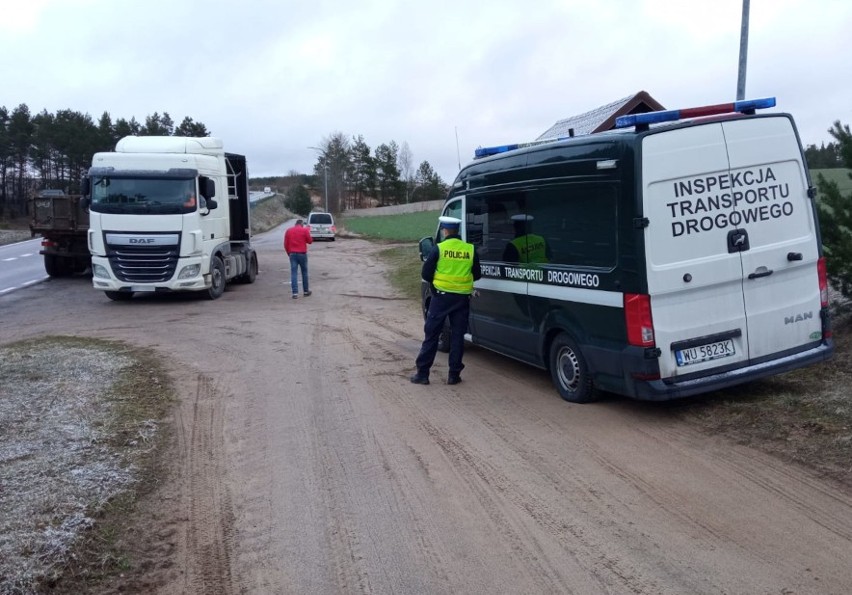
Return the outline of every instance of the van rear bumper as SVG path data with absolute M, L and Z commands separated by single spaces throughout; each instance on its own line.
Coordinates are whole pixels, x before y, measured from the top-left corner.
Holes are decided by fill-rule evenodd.
M 679 381 L 668 381 L 658 380 L 634 382 L 635 398 L 643 400 L 661 401 L 687 397 L 714 391 L 777 374 L 783 373 L 824 361 L 830 358 L 834 350 L 833 340 L 829 340 L 807 350 L 711 375 Z

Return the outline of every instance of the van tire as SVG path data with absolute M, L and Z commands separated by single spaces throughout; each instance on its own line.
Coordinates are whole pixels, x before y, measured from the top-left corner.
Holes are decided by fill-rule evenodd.
M 214 300 L 220 297 L 224 292 L 226 281 L 224 264 L 221 258 L 217 256 L 212 259 L 210 271 L 211 279 L 211 286 L 207 290 L 207 296 L 210 300 Z
M 561 333 L 554 338 L 550 348 L 549 361 L 549 367 L 554 385 L 562 398 L 567 401 L 575 403 L 588 403 L 596 400 L 596 396 L 587 365 L 582 353 L 573 339 L 566 333 Z

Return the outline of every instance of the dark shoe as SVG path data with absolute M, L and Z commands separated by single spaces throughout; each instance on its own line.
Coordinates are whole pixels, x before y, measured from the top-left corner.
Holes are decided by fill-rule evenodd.
M 430 385 L 429 378 L 425 376 L 421 376 L 416 374 L 416 375 L 410 377 L 410 382 L 414 384 Z
M 454 385 L 458 384 L 462 382 L 462 380 L 459 375 L 449 375 L 447 380 L 447 384 L 450 385 Z
M 292 297 L 292 299 L 298 299 L 298 295 L 297 294 L 293 294 Z
M 313 293 L 310 291 L 305 291 L 303 295 L 306 297 L 310 296 Z

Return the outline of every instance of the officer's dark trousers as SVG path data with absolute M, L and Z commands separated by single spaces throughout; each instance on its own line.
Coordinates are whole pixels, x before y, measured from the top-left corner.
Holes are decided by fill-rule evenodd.
M 416 361 L 417 372 L 420 377 L 428 377 L 437 352 L 440 335 L 443 328 L 445 319 L 449 318 L 451 332 L 448 365 L 450 375 L 458 375 L 464 367 L 462 361 L 464 349 L 464 335 L 467 331 L 470 305 L 470 295 L 445 293 L 434 294 L 431 300 L 424 327 L 425 338 Z

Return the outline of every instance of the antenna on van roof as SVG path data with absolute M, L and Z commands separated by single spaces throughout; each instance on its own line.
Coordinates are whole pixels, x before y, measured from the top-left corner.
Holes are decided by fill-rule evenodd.
M 745 114 L 754 114 L 756 109 L 763 109 L 775 107 L 776 103 L 775 97 L 737 101 L 736 102 L 673 110 L 667 110 L 619 116 L 616 120 L 615 128 L 624 128 L 632 126 L 642 129 L 647 129 L 650 124 L 714 115 L 739 112 Z

